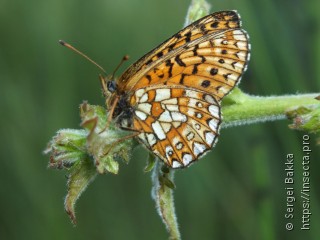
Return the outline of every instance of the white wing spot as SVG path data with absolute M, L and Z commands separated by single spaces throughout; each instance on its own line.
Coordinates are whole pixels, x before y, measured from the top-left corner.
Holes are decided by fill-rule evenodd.
M 172 140 L 172 144 L 175 145 L 180 141 L 180 138 L 176 136 L 176 138 L 175 136 Z
M 145 113 L 150 115 L 151 113 L 151 111 L 152 105 L 148 103 L 140 103 L 142 104 L 138 104 L 137 109 L 141 110 L 142 111 Z
M 139 134 L 138 136 L 143 142 L 148 143 L 148 142 L 144 133 Z
M 186 137 L 187 137 L 187 141 L 188 139 L 189 141 L 193 139 L 195 136 L 194 132 L 189 132 Z
M 169 99 L 171 96 L 170 89 L 158 89 L 157 88 L 156 93 L 155 101 L 161 101 L 167 99 Z
M 175 127 L 173 128 L 178 128 L 181 124 L 181 122 L 174 121 L 176 122 L 172 122 L 172 125 Z
M 169 111 L 174 112 L 172 111 L 179 112 L 179 106 L 177 105 L 166 105 L 166 107 Z
M 193 116 L 195 114 L 194 109 L 190 108 L 189 107 L 187 113 L 189 116 Z
M 143 94 L 144 92 L 145 94 L 145 90 L 144 89 L 140 89 L 136 91 L 135 94 L 137 98 L 140 98 Z
M 171 114 L 173 121 L 185 122 L 187 121 L 187 117 L 183 114 L 179 112 L 172 112 Z
M 214 105 L 210 105 L 208 109 L 211 115 L 214 116 L 214 117 L 219 119 L 219 110 L 218 106 Z
M 159 122 L 160 121 L 155 121 L 155 122 L 151 124 L 152 128 L 154 132 L 160 140 L 162 140 L 166 139 L 166 137 L 165 133 L 162 128 Z
M 239 41 L 238 43 L 237 41 L 237 45 L 239 49 L 247 49 L 247 43 L 245 42 Z
M 228 75 L 228 80 L 236 81 L 238 78 L 238 76 L 233 74 L 229 74 L 231 75 Z
M 206 132 L 205 135 L 205 139 L 207 144 L 211 146 L 215 138 L 215 135 L 211 132 Z
M 190 98 L 197 98 L 195 99 L 199 98 L 198 95 L 199 94 L 195 91 L 190 90 L 186 90 L 185 96 L 186 96 Z
M 202 144 L 200 144 L 196 142 L 194 142 L 194 147 L 193 151 L 196 156 L 197 156 L 202 153 L 206 150 L 206 146 Z
M 237 56 L 240 60 L 245 61 L 247 57 L 249 54 L 247 56 L 246 52 L 242 51 L 239 51 L 237 54 Z
M 184 146 L 182 142 L 178 142 L 176 145 L 176 148 L 177 150 L 181 150 L 183 147 Z
M 160 115 L 158 120 L 162 122 L 171 122 L 173 121 L 171 117 L 170 112 L 167 110 L 166 110 Z
M 137 111 L 136 109 L 135 114 L 139 119 L 143 120 L 143 121 L 147 119 L 147 115 L 145 113 L 138 110 Z
M 203 115 L 201 113 L 197 113 L 196 116 L 197 118 L 201 119 Z
M 204 105 L 200 102 L 197 102 L 196 106 L 200 108 L 204 107 L 202 106 Z
M 182 167 L 182 164 L 181 163 L 177 161 L 173 161 L 172 166 L 172 168 L 178 168 Z
M 177 105 L 178 103 L 178 102 L 177 98 L 173 98 L 165 100 L 164 100 L 160 103 L 167 105 L 168 104 L 173 105 Z
M 188 165 L 192 160 L 192 155 L 190 154 L 184 154 L 183 157 L 183 162 L 184 166 Z
M 242 69 L 244 65 L 242 63 L 238 62 L 233 65 L 239 70 L 241 70 Z
M 197 99 L 190 98 L 189 101 L 188 106 L 191 107 L 195 107 L 198 101 L 197 100 Z
M 209 122 L 209 126 L 213 131 L 217 131 L 217 126 L 218 128 L 217 121 L 215 119 L 211 119 Z
M 196 130 L 200 130 L 201 126 L 198 124 L 193 125 L 195 126 Z
M 140 99 L 139 102 L 142 103 L 147 101 L 148 99 L 148 94 L 146 93 L 144 93 Z
M 223 94 L 227 94 L 229 91 L 230 90 L 224 87 L 220 87 L 222 88 L 219 88 L 219 92 L 222 92 Z
M 173 155 L 174 151 L 173 153 L 173 148 L 170 146 L 166 146 L 165 152 L 166 151 L 167 158 L 169 158 Z
M 233 31 L 233 35 L 236 40 L 246 41 L 246 39 L 242 31 L 238 30 L 234 30 L 236 31 Z
M 211 96 L 207 94 L 206 94 L 204 98 L 206 99 L 204 100 L 211 104 L 214 104 L 215 102 L 214 98 Z
M 154 134 L 152 133 L 148 133 L 147 135 L 147 139 L 150 146 L 154 146 L 152 145 L 156 144 L 156 139 Z
M 160 123 L 165 133 L 168 133 L 170 130 L 172 125 L 170 123 L 162 122 Z

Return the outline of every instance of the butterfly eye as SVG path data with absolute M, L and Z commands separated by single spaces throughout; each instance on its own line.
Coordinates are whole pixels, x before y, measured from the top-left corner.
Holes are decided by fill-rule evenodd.
M 107 89 L 111 92 L 115 92 L 117 88 L 116 83 L 115 81 L 111 80 L 107 82 Z

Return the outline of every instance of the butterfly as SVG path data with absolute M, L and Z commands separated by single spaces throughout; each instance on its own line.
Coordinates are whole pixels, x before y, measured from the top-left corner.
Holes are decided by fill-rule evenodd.
M 216 144 L 219 134 L 219 129 L 221 122 L 221 101 L 239 82 L 241 77 L 246 69 L 250 55 L 250 48 L 248 35 L 241 27 L 240 17 L 236 11 L 221 11 L 213 13 L 202 18 L 181 30 L 170 38 L 132 64 L 118 79 L 105 79 L 105 85 L 108 91 L 107 98 L 107 107 L 113 120 L 121 127 L 130 129 L 136 132 L 136 137 L 148 149 L 158 157 L 168 166 L 172 168 L 182 168 L 188 166 L 210 150 Z

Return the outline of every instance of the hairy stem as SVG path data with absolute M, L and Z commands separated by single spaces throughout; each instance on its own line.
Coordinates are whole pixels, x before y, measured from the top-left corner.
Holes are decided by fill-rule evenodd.
M 157 160 L 153 170 L 152 177 L 153 188 L 152 189 L 152 196 L 156 203 L 156 207 L 159 214 L 166 227 L 168 232 L 169 232 L 170 240 L 180 240 L 181 238 L 179 230 L 175 212 L 173 191 L 172 188 L 174 188 L 173 179 L 174 175 L 172 170 L 166 173 L 162 171 L 162 163 L 158 160 Z
M 254 96 L 248 95 L 242 92 L 238 89 L 235 89 L 223 102 L 222 113 L 223 111 L 223 120 L 222 127 L 227 127 L 268 121 L 272 121 L 286 118 L 286 111 L 293 107 L 313 105 L 319 105 L 320 103 L 316 98 L 320 94 L 308 94 L 294 95 L 274 96 L 266 97 Z

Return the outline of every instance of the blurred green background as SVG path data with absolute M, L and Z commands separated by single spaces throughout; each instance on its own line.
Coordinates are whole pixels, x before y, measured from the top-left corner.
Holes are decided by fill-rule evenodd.
M 0 239 L 114 239 L 118 240 L 167 239 L 167 233 L 156 211 L 150 194 L 151 186 L 150 174 L 142 173 L 147 153 L 142 147 L 135 151 L 129 165 L 122 164 L 119 175 L 99 176 L 82 196 L 77 205 L 78 227 L 73 227 L 63 209 L 63 198 L 66 193 L 66 173 L 47 169 L 48 156 L 41 154 L 48 142 L 59 128 L 79 128 L 78 106 L 84 99 L 93 104 L 104 104 L 98 79 L 98 70 L 79 56 L 58 45 L 58 39 L 64 39 L 86 53 L 111 72 L 125 53 L 129 54 L 131 63 L 180 29 L 183 24 L 189 1 L 175 0 L 120 0 L 116 1 L 100 0 L 83 1 L 41 0 L 0 0 L 0 85 L 1 109 L 0 226 Z M 311 181 L 311 231 L 301 231 L 301 199 L 299 193 L 302 185 L 301 166 L 303 133 L 288 130 L 289 121 L 285 121 L 223 129 L 217 147 L 201 161 L 189 168 L 176 173 L 175 203 L 183 239 L 319 239 L 320 210 L 319 167 L 320 154 L 319 146 L 315 146 L 316 135 L 310 135 L 312 146 Z M 236 8 L 242 16 L 243 26 L 251 36 L 252 53 L 248 71 L 243 78 L 240 86 L 246 93 L 262 95 L 320 92 L 320 24 L 320 1 L 250 0 L 210 1 L 213 11 Z M 285 160 L 288 153 L 294 153 L 295 159 L 295 229 L 291 233 L 285 230 L 286 197 L 284 187 Z

